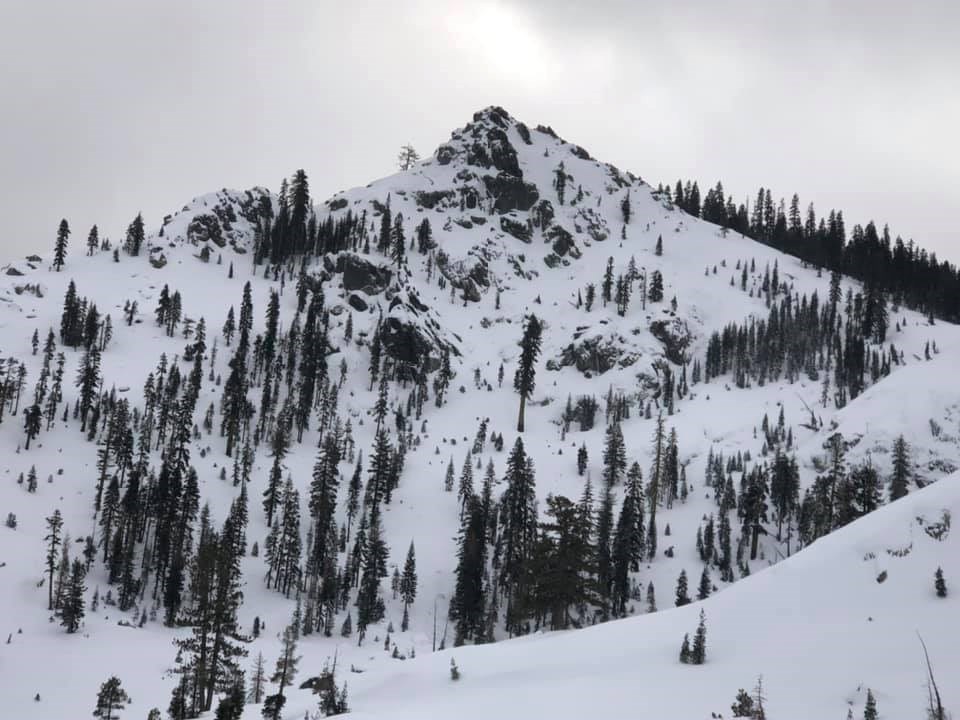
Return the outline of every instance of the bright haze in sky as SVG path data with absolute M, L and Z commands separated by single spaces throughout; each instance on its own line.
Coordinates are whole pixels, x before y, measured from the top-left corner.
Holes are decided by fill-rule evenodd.
M 824 215 L 831 207 L 843 210 L 848 228 L 871 219 L 957 263 L 960 259 L 955 197 L 960 177 L 957 10 L 954 2 L 648 2 L 637 0 L 568 0 L 360 2 L 239 2 L 16 0 L 4 4 L 0 26 L 0 212 L 0 263 L 31 252 L 50 252 L 60 217 L 69 219 L 76 253 L 92 224 L 116 242 L 139 210 L 151 229 L 193 197 L 225 187 L 278 186 L 296 168 L 306 168 L 315 199 L 392 173 L 400 145 L 411 142 L 425 157 L 482 107 L 496 103 L 527 124 L 549 124 L 564 138 L 652 183 L 698 179 L 703 193 L 719 179 L 738 202 L 754 198 L 760 185 L 788 200 L 794 192 Z

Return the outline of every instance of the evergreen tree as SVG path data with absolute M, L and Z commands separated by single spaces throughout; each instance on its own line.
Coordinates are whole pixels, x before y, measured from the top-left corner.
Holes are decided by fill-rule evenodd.
M 265 672 L 264 659 L 262 653 L 258 653 L 255 662 L 252 676 L 246 698 L 249 703 L 258 704 L 264 699 L 265 687 L 267 681 Z
M 691 603 L 688 593 L 688 578 L 685 570 L 681 570 L 677 584 L 675 606 L 680 607 Z
M 690 660 L 691 664 L 704 664 L 706 659 L 706 636 L 705 613 L 701 610 L 697 629 L 694 638 L 690 653 Z
M 520 404 L 517 431 L 522 433 L 524 429 L 524 418 L 526 402 L 531 396 L 535 386 L 536 363 L 541 349 L 542 329 L 541 323 L 535 315 L 529 314 L 526 320 L 523 337 L 520 344 L 521 354 L 517 370 L 514 379 L 514 390 L 520 394 Z
M 659 302 L 663 300 L 664 287 L 662 275 L 659 270 L 655 270 L 652 274 L 650 284 L 647 295 L 649 300 L 652 302 Z
M 911 468 L 910 449 L 904 437 L 900 435 L 894 442 L 893 449 L 892 465 L 893 469 L 891 474 L 889 492 L 890 501 L 895 501 L 907 495 L 911 476 Z
M 508 599 L 506 629 L 512 633 L 523 633 L 525 629 L 531 588 L 529 567 L 537 534 L 537 513 L 534 469 L 532 461 L 527 457 L 522 441 L 518 438 L 508 459 L 506 475 L 507 487 L 501 500 L 502 544 L 502 562 L 500 580 Z
M 415 552 L 413 540 L 411 540 L 399 585 L 399 589 L 404 605 L 404 621 L 401 626 L 402 631 L 408 630 L 408 608 L 415 600 L 417 592 L 417 582 Z
M 90 257 L 95 254 L 99 248 L 100 244 L 97 225 L 93 225 L 89 232 L 87 242 L 87 253 Z
M 864 712 L 863 716 L 863 720 L 877 720 L 878 716 L 877 705 L 876 699 L 872 691 L 872 689 L 868 688 Z
M 47 543 L 46 563 L 48 575 L 48 610 L 54 610 L 54 598 L 53 594 L 54 586 L 54 575 L 57 565 L 58 549 L 62 542 L 61 532 L 63 525 L 63 519 L 59 509 L 55 509 L 51 516 L 46 518 L 46 525 L 49 533 L 43 538 Z
M 66 219 L 62 219 L 59 224 L 54 251 L 54 256 L 53 265 L 55 270 L 59 273 L 65 263 L 67 249 L 68 239 L 71 233 L 68 223 Z
M 401 147 L 398 157 L 398 168 L 402 171 L 406 171 L 412 168 L 416 162 L 420 159 L 419 155 L 412 145 L 408 143 Z
M 144 223 L 141 213 L 138 214 L 128 227 L 125 242 L 125 249 L 129 255 L 138 256 L 145 238 Z
M 122 688 L 121 681 L 113 675 L 101 685 L 97 698 L 96 706 L 92 714 L 102 720 L 117 720 L 119 714 L 131 700 L 126 691 Z
M 627 467 L 626 449 L 619 421 L 615 421 L 609 424 L 606 431 L 606 439 L 603 456 L 604 467 L 603 472 L 603 479 L 606 487 L 611 489 L 620 482 Z
M 631 218 L 632 210 L 629 190 L 628 190 L 621 201 L 621 208 L 624 225 L 629 224 Z
M 281 713 L 286 700 L 284 693 L 285 688 L 293 684 L 297 671 L 297 666 L 300 658 L 297 654 L 297 647 L 299 639 L 299 630 L 301 622 L 301 608 L 298 600 L 291 622 L 285 629 L 282 638 L 282 649 L 274 673 L 270 678 L 271 682 L 279 684 L 279 689 L 276 693 L 265 698 L 262 716 L 268 720 L 280 720 Z
M 943 573 L 942 568 L 938 567 L 935 573 L 935 591 L 938 598 L 947 598 L 948 592 Z
M 702 572 L 698 588 L 697 599 L 699 600 L 703 600 L 708 598 L 711 592 L 712 586 L 709 571 L 709 566 L 705 565 Z
M 612 293 L 614 285 L 614 281 L 613 258 L 609 256 L 601 286 L 601 297 L 604 307 L 612 300 Z
M 74 559 L 71 566 L 69 580 L 64 592 L 65 596 L 62 602 L 59 613 L 62 625 L 68 634 L 75 633 L 79 628 L 85 614 L 85 608 L 84 593 L 87 588 L 83 585 L 86 573 L 86 565 L 79 559 Z

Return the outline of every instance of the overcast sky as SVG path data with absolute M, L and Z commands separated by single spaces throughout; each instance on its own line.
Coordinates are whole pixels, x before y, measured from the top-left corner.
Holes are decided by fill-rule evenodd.
M 3 0 L 0 9 L 0 261 L 51 248 L 60 217 L 68 218 L 79 246 L 93 222 L 111 239 L 120 239 L 130 219 L 141 210 L 150 227 L 197 195 L 224 187 L 278 186 L 282 177 L 303 166 L 318 199 L 393 172 L 398 146 L 409 141 L 427 156 L 479 108 L 497 103 L 528 124 L 550 124 L 564 138 L 654 184 L 684 177 L 712 186 L 718 178 L 740 200 L 768 186 L 776 197 L 800 193 L 801 202 L 842 209 L 849 225 L 872 219 L 960 263 L 956 197 L 960 184 L 960 12 L 955 1 L 848 2 L 572 0 L 252 1 Z

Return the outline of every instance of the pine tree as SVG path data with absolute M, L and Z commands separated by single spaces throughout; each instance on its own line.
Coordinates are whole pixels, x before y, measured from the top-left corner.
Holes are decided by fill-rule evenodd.
M 102 720 L 115 720 L 119 718 L 119 714 L 131 700 L 126 691 L 122 687 L 121 682 L 117 677 L 113 676 L 102 684 L 97 697 L 96 706 L 92 714 Z
M 894 442 L 892 464 L 893 469 L 890 480 L 889 496 L 891 501 L 897 500 L 907 495 L 911 476 L 911 468 L 910 449 L 904 437 L 900 435 Z
M 675 605 L 680 607 L 691 603 L 688 593 L 688 578 L 685 570 L 681 570 L 677 583 Z
M 398 157 L 398 166 L 401 171 L 406 171 L 412 168 L 416 162 L 420 159 L 419 155 L 412 144 L 407 143 L 401 147 Z
M 297 646 L 299 638 L 299 630 L 301 622 L 301 608 L 298 600 L 291 622 L 285 629 L 282 638 L 282 650 L 277 662 L 274 674 L 270 678 L 271 682 L 279 684 L 278 692 L 265 698 L 263 712 L 263 717 L 269 720 L 280 720 L 281 713 L 286 700 L 284 693 L 284 689 L 292 684 L 297 672 L 297 665 L 300 659 L 297 653 Z
M 79 559 L 74 559 L 71 566 L 69 580 L 65 589 L 65 594 L 60 609 L 61 624 L 68 634 L 75 633 L 79 628 L 85 614 L 85 608 L 84 593 L 86 589 L 84 582 L 86 571 L 85 564 Z
M 687 664 L 691 663 L 691 651 L 690 647 L 689 634 L 685 633 L 682 643 L 679 655 L 679 659 L 682 664 Z
M 706 659 L 706 636 L 705 613 L 701 609 L 700 614 L 699 623 L 694 638 L 690 654 L 690 658 L 691 664 L 704 664 Z
M 93 225 L 89 232 L 87 242 L 87 253 L 90 257 L 95 254 L 99 248 L 100 244 L 97 225 Z
M 612 300 L 612 293 L 614 285 L 614 280 L 613 257 L 609 257 L 607 263 L 601 286 L 601 297 L 604 307 Z
M 266 682 L 267 682 L 265 673 L 264 660 L 262 653 L 258 653 L 255 662 L 246 699 L 249 703 L 258 704 L 263 700 Z
M 935 573 L 935 591 L 938 598 L 947 598 L 948 592 L 943 573 L 942 568 L 938 567 Z
M 56 271 L 59 273 L 65 263 L 67 249 L 68 239 L 71 233 L 68 223 L 66 219 L 62 219 L 59 225 L 55 244 L 53 266 Z
M 47 543 L 46 562 L 48 574 L 48 610 L 54 610 L 54 575 L 57 565 L 58 549 L 62 542 L 61 532 L 63 525 L 63 519 L 59 509 L 55 509 L 52 515 L 46 518 L 46 525 L 49 533 L 43 538 Z
M 663 252 L 663 244 L 662 235 L 658 235 L 658 238 L 655 247 L 655 256 L 662 256 Z
M 500 579 L 508 597 L 506 629 L 510 632 L 524 632 L 530 590 L 529 564 L 532 557 L 537 531 L 536 484 L 532 460 L 527 457 L 522 441 L 518 438 L 508 459 L 506 475 L 507 487 L 500 504 L 503 528 L 502 535 L 503 556 Z
M 868 688 L 864 712 L 863 716 L 863 720 L 877 720 L 878 716 L 877 705 L 876 699 L 872 691 L 872 689 Z
M 403 621 L 401 625 L 401 631 L 406 631 L 408 628 L 408 608 L 415 600 L 417 592 L 417 582 L 415 552 L 413 540 L 411 540 L 399 585 L 399 589 L 404 605 L 404 612 Z
M 524 419 L 526 403 L 535 388 L 536 363 L 541 349 L 542 331 L 542 324 L 535 315 L 529 314 L 526 320 L 523 337 L 520 344 L 521 354 L 517 370 L 514 379 L 514 389 L 521 395 L 517 431 L 522 433 L 524 429 Z
M 709 571 L 709 566 L 705 565 L 702 572 L 698 588 L 697 599 L 699 600 L 703 600 L 708 598 L 711 592 L 712 586 Z
M 655 270 L 652 274 L 650 284 L 647 295 L 648 299 L 652 302 L 659 302 L 663 300 L 664 287 L 662 274 L 659 270 Z
M 130 256 L 138 256 L 145 238 L 144 225 L 142 214 L 138 214 L 128 227 L 125 242 L 125 249 Z
M 615 421 L 609 424 L 606 431 L 606 441 L 603 456 L 604 467 L 603 472 L 603 479 L 606 487 L 611 489 L 621 481 L 627 466 L 626 450 L 621 428 L 619 422 Z

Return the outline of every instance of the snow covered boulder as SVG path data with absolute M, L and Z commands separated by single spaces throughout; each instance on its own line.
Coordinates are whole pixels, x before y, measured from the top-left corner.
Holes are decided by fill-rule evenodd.
M 393 274 L 390 269 L 382 265 L 376 264 L 352 253 L 341 253 L 337 258 L 336 271 L 343 274 L 343 281 L 344 289 L 349 292 L 361 289 L 369 295 L 375 295 L 386 289 L 390 284 Z
M 686 322 L 678 317 L 653 321 L 650 325 L 650 332 L 664 347 L 664 354 L 670 362 L 680 365 L 685 361 L 687 348 L 691 345 L 693 337 Z

